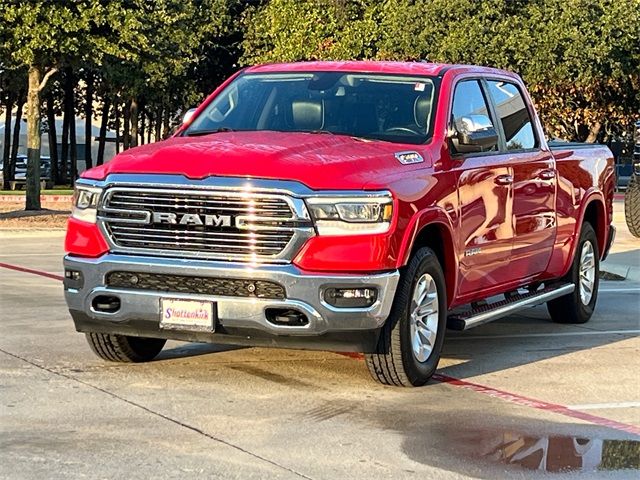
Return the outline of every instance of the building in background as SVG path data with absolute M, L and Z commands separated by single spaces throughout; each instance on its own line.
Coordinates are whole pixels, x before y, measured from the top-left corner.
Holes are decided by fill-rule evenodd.
M 85 149 L 86 140 L 85 136 L 85 121 L 83 117 L 77 116 L 75 120 L 77 159 L 77 166 L 78 172 L 82 172 L 86 168 Z M 115 156 L 116 152 L 116 132 L 111 130 L 107 130 L 104 155 L 104 161 L 105 163 Z M 91 138 L 88 140 L 91 142 L 92 162 L 94 166 L 98 155 L 98 140 L 100 132 L 100 126 L 98 120 L 93 120 L 92 125 Z M 19 139 L 18 154 L 27 154 L 27 127 L 26 118 L 22 117 Z M 41 136 L 41 155 L 46 157 L 50 156 L 49 136 L 47 131 L 44 131 L 45 124 L 43 122 L 43 132 Z M 60 158 L 61 153 L 62 135 L 62 128 L 63 120 L 61 116 L 55 119 L 56 126 L 58 158 Z M 4 149 L 4 114 L 0 122 L 0 156 L 2 156 Z M 15 125 L 15 116 L 12 116 L 11 124 L 13 129 Z M 2 163 L 6 163 L 6 159 L 2 159 Z M 13 139 L 13 130 L 11 137 Z

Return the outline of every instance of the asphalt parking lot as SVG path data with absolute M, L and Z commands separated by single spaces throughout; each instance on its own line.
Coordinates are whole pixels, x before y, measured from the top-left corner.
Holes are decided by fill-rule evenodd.
M 528 478 L 553 472 L 557 478 L 620 478 L 637 478 L 640 459 L 640 276 L 640 241 L 626 233 L 617 201 L 618 242 L 605 268 L 628 278 L 623 281 L 603 281 L 596 314 L 586 326 L 552 325 L 543 306 L 464 333 L 448 332 L 437 380 L 417 390 L 383 387 L 373 383 L 361 358 L 334 353 L 225 347 L 170 342 L 156 361 L 146 364 L 107 364 L 92 354 L 82 335 L 75 332 L 63 299 L 61 280 L 62 232 L 0 232 L 0 477 L 13 479 L 100 478 L 309 478 L 313 479 L 360 478 Z

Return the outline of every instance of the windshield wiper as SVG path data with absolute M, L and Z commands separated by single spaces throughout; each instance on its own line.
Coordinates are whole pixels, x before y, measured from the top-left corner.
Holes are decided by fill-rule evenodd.
M 206 129 L 190 131 L 186 132 L 186 136 L 199 136 L 212 134 L 226 132 L 232 132 L 235 130 L 234 129 L 227 127 L 218 127 L 220 128 L 212 129 Z
M 316 129 L 318 130 L 303 131 L 304 133 L 317 134 L 322 134 L 335 135 L 337 134 L 333 132 L 328 130 L 320 129 Z

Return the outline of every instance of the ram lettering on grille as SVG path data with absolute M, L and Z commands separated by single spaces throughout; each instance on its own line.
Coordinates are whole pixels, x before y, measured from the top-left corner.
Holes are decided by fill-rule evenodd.
M 160 189 L 142 189 L 113 187 L 107 191 L 99 211 L 99 218 L 103 229 L 116 251 L 147 254 L 191 256 L 228 260 L 287 261 L 292 259 L 282 257 L 288 252 L 287 248 L 295 243 L 296 236 L 312 235 L 310 225 L 301 228 L 299 219 L 286 195 L 264 194 L 242 195 L 232 192 Z

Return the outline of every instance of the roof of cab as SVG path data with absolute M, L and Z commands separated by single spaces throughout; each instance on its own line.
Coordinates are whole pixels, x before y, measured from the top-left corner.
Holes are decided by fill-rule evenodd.
M 258 65 L 246 68 L 245 73 L 260 73 L 326 71 L 334 71 L 368 73 L 405 74 L 415 75 L 438 76 L 451 69 L 462 72 L 489 73 L 515 76 L 512 72 L 486 67 L 467 65 L 457 65 L 423 62 L 372 61 L 314 61 L 310 62 L 279 63 Z

